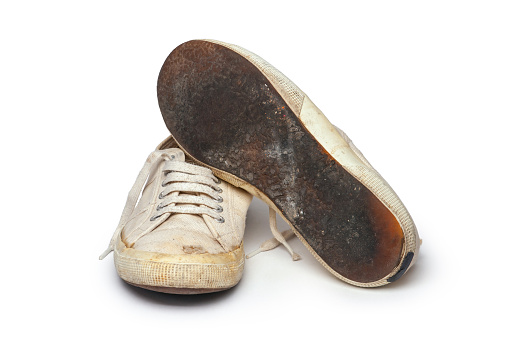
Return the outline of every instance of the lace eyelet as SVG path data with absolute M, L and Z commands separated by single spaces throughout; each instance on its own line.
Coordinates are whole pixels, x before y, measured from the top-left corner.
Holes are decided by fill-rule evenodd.
M 157 210 L 158 211 L 165 207 L 166 206 L 161 206 L 161 204 L 157 205 L 156 211 Z
M 151 217 L 150 220 L 150 221 L 154 221 L 162 215 L 155 215 Z
M 215 201 L 219 202 L 217 203 L 222 203 L 223 201 L 223 199 L 220 195 L 217 200 L 216 198 Z
M 223 210 L 222 206 L 218 206 L 215 210 L 217 210 L 215 211 L 219 213 L 223 212 Z
M 163 193 L 164 192 L 161 192 L 158 197 L 158 199 L 163 199 L 164 198 Z
M 220 223 L 224 223 L 225 221 L 224 217 L 221 216 L 217 219 L 215 220 Z

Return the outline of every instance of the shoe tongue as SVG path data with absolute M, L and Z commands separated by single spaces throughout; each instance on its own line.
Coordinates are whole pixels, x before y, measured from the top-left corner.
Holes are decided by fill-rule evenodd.
M 164 151 L 169 157 L 171 161 L 176 161 L 185 162 L 185 156 L 184 152 L 180 149 L 176 148 L 171 148 L 169 149 L 165 149 Z

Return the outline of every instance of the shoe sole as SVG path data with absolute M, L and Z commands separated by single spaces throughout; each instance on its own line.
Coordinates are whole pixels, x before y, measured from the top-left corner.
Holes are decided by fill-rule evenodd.
M 375 171 L 351 142 L 334 127 L 304 93 L 281 73 L 256 55 L 236 46 L 214 41 L 194 40 L 180 45 L 169 55 L 160 72 L 157 89 L 160 108 L 166 125 L 181 148 L 195 161 L 212 169 L 217 176 L 257 196 L 278 212 L 290 225 L 295 233 L 316 258 L 337 277 L 351 284 L 364 287 L 381 286 L 398 280 L 414 262 L 418 251 L 419 240 L 413 221 L 400 200 L 383 178 Z
M 243 272 L 244 262 L 244 255 L 243 244 L 237 249 L 231 252 L 222 254 L 171 255 L 137 250 L 126 247 L 122 241 L 118 239 L 114 252 L 115 266 L 119 276 L 127 283 L 138 287 L 154 291 L 173 294 L 201 294 L 222 291 L 234 287 L 240 280 Z

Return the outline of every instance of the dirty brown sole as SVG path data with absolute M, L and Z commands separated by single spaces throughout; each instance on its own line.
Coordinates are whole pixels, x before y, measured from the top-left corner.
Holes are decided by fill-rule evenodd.
M 175 49 L 167 58 L 160 72 L 157 89 L 160 108 L 166 125 L 184 151 L 197 161 L 212 168 L 216 175 L 257 195 L 277 210 L 292 227 L 297 235 L 326 268 L 342 279 L 358 286 L 380 286 L 396 280 L 406 272 L 414 255 L 414 250 L 408 252 L 403 230 L 394 214 L 363 184 L 346 170 L 317 140 L 291 108 L 287 101 L 257 66 L 242 55 L 217 43 L 196 40 L 184 43 Z
M 191 288 L 184 288 L 162 287 L 145 285 L 137 284 L 125 282 L 130 285 L 148 290 L 157 292 L 170 294 L 187 295 L 192 295 L 212 293 L 228 290 L 230 288 L 221 288 L 213 289 L 201 288 L 197 289 Z

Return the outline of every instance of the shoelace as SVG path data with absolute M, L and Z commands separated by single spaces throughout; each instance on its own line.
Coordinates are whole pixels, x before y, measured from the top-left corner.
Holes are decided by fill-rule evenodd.
M 130 191 L 118 225 L 106 250 L 101 255 L 99 259 L 103 259 L 113 250 L 117 239 L 120 233 L 129 220 L 136 206 L 138 199 L 151 171 L 164 161 L 163 174 L 165 178 L 162 183 L 164 189 L 158 196 L 161 201 L 157 207 L 156 212 L 150 219 L 154 224 L 151 230 L 175 213 L 188 214 L 208 215 L 221 223 L 225 221 L 223 217 L 219 215 L 223 210 L 220 204 L 223 200 L 220 194 L 223 190 L 217 186 L 221 182 L 215 177 L 210 169 L 184 162 L 174 160 L 175 156 L 170 150 L 157 150 L 150 154 Z M 156 222 L 160 217 L 164 217 L 160 222 Z
M 258 249 L 245 256 L 248 259 L 258 254 L 258 253 L 271 250 L 277 247 L 281 244 L 285 246 L 294 261 L 300 260 L 301 256 L 294 251 L 287 242 L 290 238 L 294 236 L 294 233 L 291 229 L 283 231 L 282 233 L 278 231 L 276 220 L 276 214 L 275 210 L 269 207 L 269 218 L 270 228 L 272 233 L 274 237 L 263 242 Z

